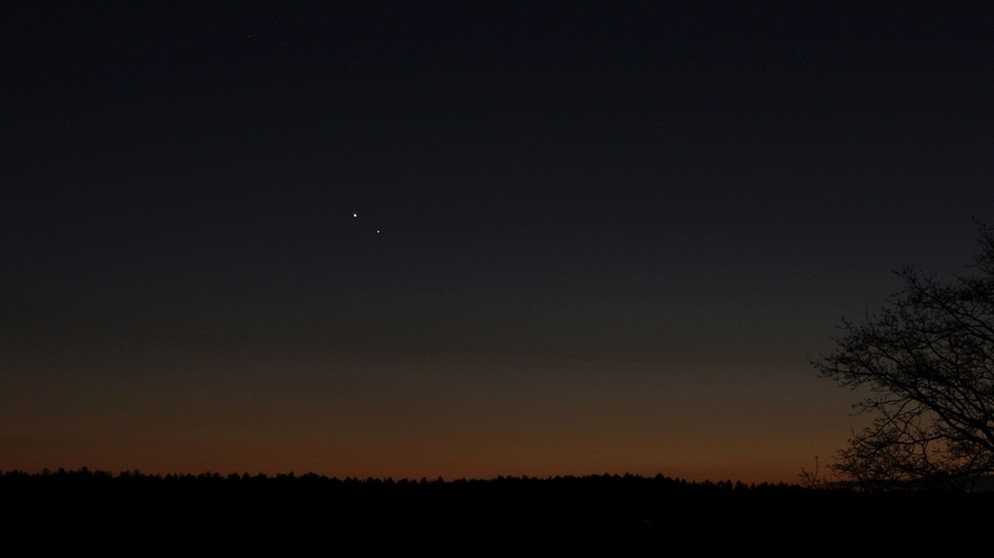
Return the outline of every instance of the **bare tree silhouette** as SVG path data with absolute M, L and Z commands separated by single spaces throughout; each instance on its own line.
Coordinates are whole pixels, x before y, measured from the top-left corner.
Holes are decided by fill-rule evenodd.
M 994 231 L 981 224 L 979 238 L 980 249 L 971 275 L 957 276 L 947 283 L 909 266 L 898 272 L 905 284 L 878 313 L 862 324 L 843 319 L 844 336 L 836 339 L 837 351 L 812 363 L 823 377 L 835 380 L 844 387 L 865 389 L 868 395 L 853 406 L 858 412 L 873 414 L 872 424 L 853 436 L 831 468 L 840 475 L 867 487 L 969 488 L 979 478 L 994 472 Z

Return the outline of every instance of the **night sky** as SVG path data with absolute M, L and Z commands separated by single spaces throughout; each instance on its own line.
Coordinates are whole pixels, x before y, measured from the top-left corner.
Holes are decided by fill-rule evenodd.
M 964 272 L 976 251 L 977 221 L 994 224 L 994 10 L 988 2 L 600 2 L 90 2 L 7 2 L 0 10 L 0 146 L 0 470 L 80 468 L 157 473 L 317 473 L 334 477 L 475 478 L 631 473 L 703 480 L 798 483 L 801 470 L 828 463 L 862 419 L 850 415 L 856 395 L 818 376 L 809 360 L 832 350 L 840 319 L 873 313 L 901 283 L 892 272 L 907 263 L 942 274 Z

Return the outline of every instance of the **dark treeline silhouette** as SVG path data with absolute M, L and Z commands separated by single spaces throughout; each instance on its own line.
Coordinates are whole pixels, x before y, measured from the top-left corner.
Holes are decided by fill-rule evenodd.
M 799 540 L 822 550 L 847 551 L 857 535 L 864 550 L 922 549 L 941 539 L 946 552 L 966 534 L 990 526 L 994 493 L 929 493 L 906 491 L 867 493 L 845 488 L 773 484 L 748 485 L 731 481 L 695 483 L 663 476 L 605 475 L 548 478 L 502 477 L 486 480 L 414 480 L 331 478 L 315 474 L 222 474 L 151 475 L 129 470 L 115 474 L 87 469 L 32 472 L 12 471 L 0 474 L 0 494 L 6 515 L 5 532 L 48 545 L 97 545 L 109 554 L 196 547 L 204 551 L 268 550 L 311 553 L 316 544 L 327 550 L 342 550 L 345 544 L 361 544 L 364 551 L 420 548 L 449 553 L 546 547 L 550 550 L 590 549 L 590 545 L 609 545 L 615 550 L 673 550 L 675 544 L 694 544 L 703 549 L 758 549 L 792 551 Z

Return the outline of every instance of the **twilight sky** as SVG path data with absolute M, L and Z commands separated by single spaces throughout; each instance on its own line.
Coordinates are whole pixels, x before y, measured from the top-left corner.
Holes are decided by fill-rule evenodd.
M 82 468 L 152 472 L 311 472 L 340 477 L 436 478 L 658 473 L 690 480 L 798 481 L 801 469 L 828 462 L 860 420 L 849 415 L 855 395 L 817 376 L 808 359 L 831 351 L 839 320 L 874 311 L 900 283 L 891 271 L 908 263 L 941 273 L 964 272 L 976 249 L 976 220 L 994 224 L 994 11 L 987 2 L 884 3 L 568 2 L 93 2 L 12 2 L 3 6 L 0 193 L 0 469 Z

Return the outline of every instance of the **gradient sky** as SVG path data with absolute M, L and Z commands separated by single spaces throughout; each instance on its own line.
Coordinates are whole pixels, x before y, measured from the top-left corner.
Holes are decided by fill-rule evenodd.
M 976 250 L 977 220 L 994 224 L 994 11 L 987 2 L 666 3 L 154 2 L 12 2 L 3 6 L 0 195 L 0 470 L 82 468 L 153 473 L 312 472 L 337 477 L 474 478 L 622 473 L 750 482 L 798 482 L 801 470 L 828 463 L 860 420 L 849 415 L 855 395 L 819 377 L 808 361 L 831 350 L 841 316 L 858 319 L 901 285 L 892 271 L 908 263 L 941 273 L 963 272 Z

